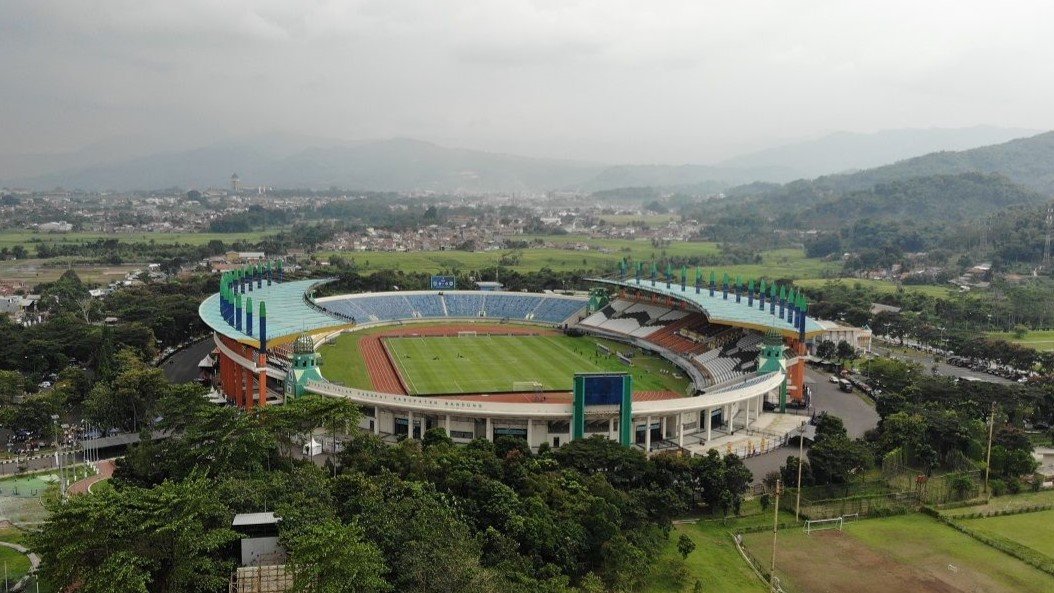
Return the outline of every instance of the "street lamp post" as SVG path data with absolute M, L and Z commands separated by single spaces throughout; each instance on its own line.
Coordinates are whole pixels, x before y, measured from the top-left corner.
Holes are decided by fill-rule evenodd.
M 775 499 L 774 510 L 773 529 L 772 552 L 769 583 L 771 593 L 777 593 L 777 580 L 775 575 L 778 523 L 779 499 L 783 489 L 783 485 L 781 480 L 777 479 L 775 487 Z
M 799 430 L 799 450 L 797 474 L 797 485 L 795 511 L 795 523 L 799 520 L 802 481 L 803 451 L 803 447 L 805 427 L 806 423 L 803 421 Z
M 989 430 L 987 448 L 985 473 L 984 488 L 984 494 L 988 494 L 991 454 L 992 444 L 994 428 L 996 407 L 996 403 L 993 401 L 991 405 L 991 409 L 989 417 Z

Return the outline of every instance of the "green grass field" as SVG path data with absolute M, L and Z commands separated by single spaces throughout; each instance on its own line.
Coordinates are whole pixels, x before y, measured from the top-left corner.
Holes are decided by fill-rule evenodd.
M 653 570 L 643 589 L 643 593 L 679 593 L 692 591 L 696 580 L 702 584 L 702 591 L 748 593 L 764 593 L 768 589 L 751 570 L 734 546 L 727 526 L 718 521 L 703 520 L 695 524 L 678 524 L 672 529 L 667 543 L 654 565 Z M 683 561 L 677 550 L 677 542 L 681 534 L 688 535 L 696 545 L 696 549 Z
M 574 372 L 631 371 L 634 376 L 634 389 L 639 391 L 672 389 L 682 394 L 688 379 L 675 381 L 672 376 L 661 375 L 647 369 L 627 366 L 617 361 L 616 357 L 598 354 L 593 339 L 558 336 L 501 336 L 482 335 L 474 337 L 410 337 L 386 338 L 385 344 L 411 394 L 474 393 L 527 391 L 531 388 L 513 386 L 515 382 L 538 382 L 545 391 L 570 391 Z
M 1020 338 L 1009 332 L 992 332 L 988 334 L 990 337 L 1002 339 L 1010 342 L 1042 351 L 1049 351 L 1054 350 L 1054 330 L 1046 330 L 1044 331 L 1028 331 Z
M 54 245 L 65 244 L 76 244 L 103 239 L 115 239 L 127 243 L 143 243 L 203 245 L 214 239 L 228 244 L 238 241 L 257 242 L 265 236 L 275 234 L 279 229 L 272 229 L 267 231 L 258 231 L 242 233 L 212 233 L 202 232 L 166 233 L 162 232 L 124 233 L 74 232 L 66 233 L 47 233 L 19 230 L 11 230 L 0 232 L 0 247 L 9 247 L 20 244 L 24 246 L 32 252 L 33 246 L 39 243 L 46 243 Z
M 781 530 L 778 537 L 777 573 L 789 590 L 798 593 L 842 592 L 851 593 L 937 593 L 982 591 L 990 593 L 1040 593 L 1054 590 L 1053 577 L 922 514 L 911 514 L 849 523 L 843 531 L 826 531 L 807 535 L 800 529 Z M 744 536 L 745 543 L 756 557 L 767 558 L 771 551 L 771 533 L 757 533 Z
M 360 272 L 365 273 L 387 269 L 398 269 L 408 272 L 435 272 L 441 270 L 475 270 L 496 266 L 504 258 L 503 268 L 523 272 L 536 271 L 545 267 L 557 271 L 587 270 L 612 273 L 620 259 L 627 256 L 639 261 L 657 261 L 667 257 L 712 255 L 719 252 L 717 245 L 709 242 L 677 242 L 664 247 L 654 247 L 647 241 L 616 239 L 596 239 L 583 236 L 569 235 L 554 237 L 540 237 L 524 236 L 515 238 L 527 241 L 538 238 L 554 245 L 584 244 L 599 249 L 577 250 L 554 247 L 535 247 L 519 250 L 504 250 L 489 252 L 468 252 L 452 251 L 430 252 L 319 252 L 318 257 L 324 261 L 331 255 L 338 255 L 352 261 Z M 803 278 L 816 279 L 836 275 L 841 269 L 840 264 L 807 257 L 801 249 L 777 249 L 761 252 L 762 261 L 756 264 L 724 265 L 711 267 L 720 274 L 727 272 L 732 276 L 740 275 L 744 278 Z M 704 271 L 707 275 L 711 268 L 703 266 Z
M 627 225 L 634 223 L 643 222 L 650 226 L 654 226 L 663 225 L 671 221 L 681 219 L 680 215 L 672 214 L 643 214 L 641 215 L 601 215 L 599 218 L 606 223 L 614 225 Z
M 940 285 L 905 285 L 899 286 L 892 282 L 876 280 L 851 278 L 835 279 L 835 281 L 850 286 L 860 285 L 884 294 L 893 293 L 902 288 L 905 292 L 923 294 L 928 296 L 944 298 L 956 292 L 953 288 Z M 818 288 L 832 280 L 823 278 L 804 278 L 795 280 L 794 285 L 810 288 Z
M 322 373 L 329 380 L 339 384 L 369 390 L 372 386 L 365 363 L 360 353 L 359 343 L 364 337 L 391 331 L 392 327 L 380 327 L 343 334 L 330 343 L 322 345 L 319 350 L 322 358 Z M 603 371 L 629 371 L 633 377 L 635 390 L 667 390 L 683 393 L 688 383 L 687 378 L 676 379 L 673 373 L 678 372 L 672 364 L 657 356 L 637 355 L 633 368 L 627 367 L 613 358 L 603 359 L 589 363 Z M 597 342 L 617 350 L 626 350 L 630 347 L 606 340 L 582 337 L 578 338 L 559 336 L 560 340 L 584 352 L 592 352 Z M 440 323 L 414 324 L 415 329 L 445 325 Z M 503 379 L 503 392 L 511 389 L 511 380 Z M 570 374 L 566 378 L 570 386 Z M 467 341 L 471 338 L 460 338 Z
M 1016 542 L 1048 556 L 1054 559 L 1054 510 L 984 518 L 964 520 L 963 524 L 968 528 Z
M 1043 490 L 1038 492 L 1025 492 L 1017 494 L 992 497 L 987 504 L 943 510 L 940 510 L 942 514 L 952 517 L 977 513 L 993 513 L 1043 505 L 1054 505 L 1054 490 Z
M 84 282 L 105 284 L 115 280 L 121 280 L 128 273 L 134 270 L 144 270 L 145 263 L 116 265 L 100 264 L 74 263 L 62 258 L 54 259 L 38 259 L 6 260 L 0 261 L 0 279 L 10 282 L 21 281 L 32 287 L 40 283 L 56 281 L 68 269 L 73 269 Z

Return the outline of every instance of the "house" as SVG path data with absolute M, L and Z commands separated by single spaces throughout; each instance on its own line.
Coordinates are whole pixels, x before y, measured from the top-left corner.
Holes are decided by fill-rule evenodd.
M 843 340 L 853 346 L 858 351 L 871 352 L 872 329 L 866 327 L 860 328 L 833 321 L 816 319 L 816 321 L 823 329 L 823 333 L 812 341 L 810 348 L 811 353 L 815 354 L 816 345 L 823 341 L 827 340 L 837 344 Z
M 901 308 L 889 305 L 878 303 L 871 303 L 870 314 L 875 315 L 881 313 L 892 313 L 896 314 L 901 312 Z

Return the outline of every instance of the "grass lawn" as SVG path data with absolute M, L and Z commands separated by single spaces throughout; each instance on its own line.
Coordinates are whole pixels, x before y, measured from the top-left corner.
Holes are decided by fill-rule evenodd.
M 81 263 L 73 263 L 60 257 L 55 259 L 38 259 L 6 260 L 0 261 L 0 277 L 7 281 L 21 281 L 30 286 L 34 286 L 39 283 L 56 281 L 67 269 L 73 269 L 84 282 L 106 284 L 112 281 L 123 279 L 127 273 L 137 269 L 143 270 L 146 264 L 124 264 L 120 265 Z
M 642 591 L 646 593 L 679 593 L 691 591 L 697 578 L 705 592 L 765 593 L 768 589 L 753 572 L 736 549 L 729 533 L 737 528 L 770 523 L 772 518 L 770 513 L 761 513 L 728 521 L 703 519 L 693 524 L 688 523 L 674 525 L 667 544 L 656 563 L 653 571 Z M 695 549 L 683 562 L 677 550 L 677 542 L 681 534 L 687 534 L 696 545 Z M 780 517 L 789 520 L 793 517 Z M 752 512 L 747 508 L 743 512 Z
M 555 248 L 529 248 L 521 250 L 505 250 L 489 252 L 439 251 L 425 252 L 352 252 L 336 253 L 353 263 L 359 272 L 367 274 L 381 270 L 397 269 L 407 272 L 435 272 L 447 270 L 475 270 L 494 267 L 506 256 L 503 268 L 525 273 L 547 268 L 557 271 L 587 270 L 594 271 L 611 271 L 625 254 L 619 252 L 583 251 Z M 320 259 L 326 260 L 332 252 L 319 253 Z
M 0 570 L 6 565 L 8 578 L 8 582 L 12 585 L 29 571 L 31 566 L 27 556 L 13 549 L 4 546 L 0 546 L 0 566 Z M 0 579 L 2 579 L 2 573 L 0 573 Z
M 827 531 L 806 535 L 799 528 L 781 531 L 776 573 L 796 593 L 830 592 L 865 593 L 935 593 L 984 591 L 990 593 L 1036 593 L 1054 590 L 1054 577 L 1040 571 L 922 514 L 912 514 L 886 518 L 865 520 L 848 524 L 844 531 Z M 771 534 L 750 534 L 743 538 L 756 557 L 769 549 Z
M 1047 351 L 1054 350 L 1054 330 L 1046 330 L 1042 331 L 1027 331 L 1022 338 L 1017 338 L 1013 333 L 1007 332 L 992 332 L 988 334 L 991 337 L 1002 339 L 1010 342 L 1042 351 Z
M 682 393 L 687 384 L 687 379 L 677 382 L 668 381 L 666 376 L 624 365 L 613 356 L 598 354 L 594 338 L 557 336 L 534 336 L 524 337 L 482 335 L 475 337 L 412 337 L 386 338 L 385 343 L 412 395 L 451 393 L 476 393 L 531 390 L 513 386 L 514 382 L 537 381 L 545 391 L 560 390 L 568 392 L 571 388 L 574 372 L 633 371 L 635 390 L 655 390 L 672 389 Z M 631 350 L 623 345 L 620 350 Z
M 668 390 L 683 393 L 687 385 L 687 378 L 675 379 L 673 375 L 659 371 L 681 372 L 661 357 L 638 354 L 635 358 L 633 367 L 627 367 L 613 358 L 592 362 L 587 354 L 595 349 L 593 343 L 599 342 L 617 351 L 628 351 L 631 347 L 606 340 L 584 337 L 574 338 L 559 335 L 558 340 L 585 353 L 586 361 L 594 370 L 611 371 L 630 371 L 633 376 L 634 389 L 638 391 L 655 390 Z M 322 373 L 328 380 L 351 387 L 368 389 L 372 386 L 366 366 L 359 349 L 359 342 L 363 337 L 392 331 L 392 327 L 387 326 L 342 334 L 330 343 L 321 346 L 319 350 L 322 357 Z M 519 379 L 510 379 L 506 369 L 501 369 L 501 376 L 494 380 L 501 385 L 496 391 L 507 391 L 511 389 L 511 382 Z M 437 322 L 436 324 L 414 324 L 413 328 L 423 328 L 445 325 Z M 565 379 L 569 390 L 573 372 L 560 379 Z M 479 336 L 475 338 L 450 338 L 464 341 L 484 339 Z M 453 391 L 450 384 L 443 392 Z M 430 340 L 439 338 L 420 338 Z M 532 338 L 515 338 L 521 340 Z M 576 368 L 581 371 L 587 368 Z
M 1045 490 L 1038 492 L 1026 492 L 1014 495 L 1007 495 L 991 498 L 987 504 L 974 506 L 951 509 L 940 511 L 945 515 L 953 517 L 959 515 L 979 513 L 992 513 L 1000 511 L 1011 510 L 1041 505 L 1049 505 L 1054 504 L 1054 490 Z
M 942 285 L 898 285 L 892 282 L 877 280 L 850 278 L 834 279 L 834 281 L 851 286 L 858 285 L 876 290 L 880 293 L 894 293 L 901 287 L 905 292 L 922 294 L 934 297 L 947 297 L 957 291 Z M 817 288 L 832 280 L 823 278 L 805 278 L 794 281 L 796 286 Z
M 963 522 L 967 527 L 1022 544 L 1054 559 L 1054 510 L 968 520 Z
M 681 216 L 676 214 L 643 214 L 641 215 L 601 215 L 599 218 L 606 223 L 614 225 L 627 225 L 632 223 L 643 222 L 650 226 L 654 226 L 663 225 L 671 221 L 679 220 Z
M 335 254 L 353 261 L 361 273 L 367 273 L 384 269 L 398 269 L 408 272 L 435 272 L 443 270 L 472 270 L 495 266 L 504 256 L 508 262 L 502 267 L 524 273 L 547 267 L 557 271 L 586 270 L 601 272 L 613 272 L 619 260 L 628 256 L 635 260 L 648 262 L 665 258 L 713 255 L 719 253 L 718 244 L 710 242 L 677 242 L 658 248 L 645 240 L 592 238 L 580 235 L 542 236 L 524 235 L 512 237 L 517 240 L 530 241 L 538 239 L 552 246 L 488 252 L 443 251 L 439 252 L 323 252 L 318 255 L 323 260 Z M 762 262 L 755 264 L 712 266 L 719 275 L 726 272 L 733 276 L 740 275 L 744 278 L 817 278 L 836 275 L 841 268 L 839 264 L 806 257 L 803 250 L 788 248 L 761 252 Z M 590 250 L 576 250 L 562 246 L 587 245 Z M 707 278 L 711 268 L 703 266 Z M 689 273 L 694 279 L 694 267 Z
M 10 247 L 20 244 L 26 247 L 32 253 L 35 245 L 41 243 L 56 245 L 63 244 L 76 244 L 103 239 L 115 239 L 127 243 L 143 243 L 203 245 L 212 240 L 221 240 L 227 245 L 237 241 L 257 242 L 267 235 L 275 234 L 279 229 L 241 233 L 195 233 L 191 232 L 181 233 L 148 232 L 140 233 L 106 233 L 90 232 L 46 233 L 22 230 L 12 230 L 0 232 L 0 247 Z

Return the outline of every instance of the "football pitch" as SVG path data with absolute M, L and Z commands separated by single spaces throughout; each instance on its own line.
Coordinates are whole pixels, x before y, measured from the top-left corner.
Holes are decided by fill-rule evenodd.
M 970 593 L 978 591 L 989 593 L 1044 593 L 1054 590 L 1054 577 L 922 514 L 913 514 L 884 518 L 870 519 L 847 524 L 844 531 L 824 531 L 807 535 L 799 528 L 780 530 L 776 573 L 787 590 L 799 593 L 849 592 L 856 593 Z M 771 555 L 772 533 L 752 533 L 744 535 L 744 544 L 755 557 L 767 560 Z
M 480 335 L 461 337 L 389 337 L 383 341 L 409 392 L 414 395 L 453 393 L 495 393 L 517 391 L 534 391 L 532 387 L 515 383 L 536 382 L 542 391 L 571 391 L 574 372 L 631 371 L 630 367 L 623 365 L 614 358 L 597 354 L 596 345 L 588 340 L 568 338 L 563 336 L 511 336 Z M 640 390 L 648 387 L 634 385 Z

